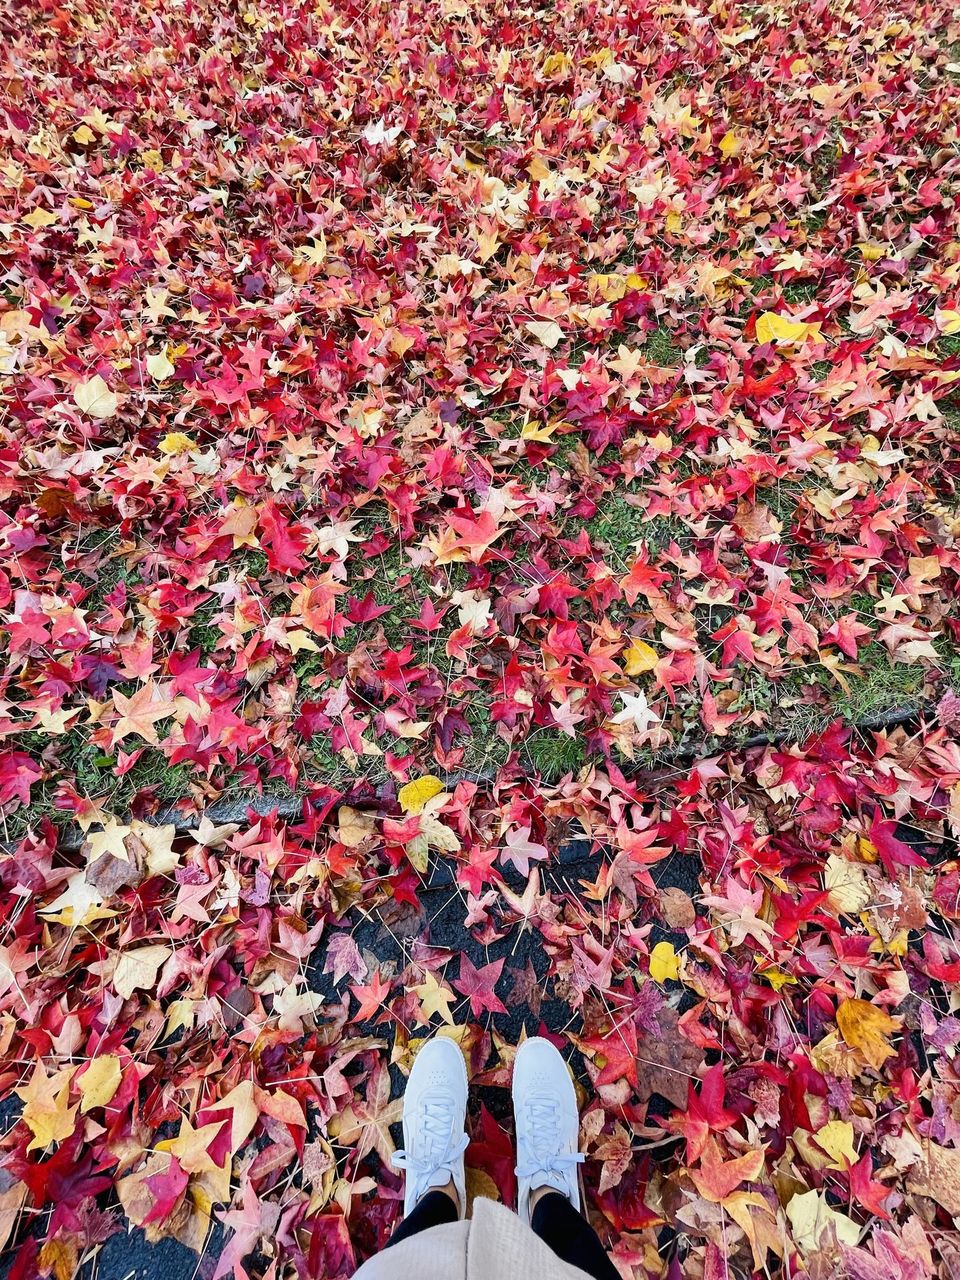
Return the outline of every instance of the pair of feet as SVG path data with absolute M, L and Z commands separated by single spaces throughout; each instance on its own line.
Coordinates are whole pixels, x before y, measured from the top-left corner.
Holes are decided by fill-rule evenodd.
M 581 1206 L 576 1166 L 585 1158 L 578 1152 L 579 1120 L 574 1088 L 562 1056 L 548 1040 L 538 1037 L 526 1040 L 516 1054 L 512 1084 L 517 1140 L 518 1214 L 528 1224 L 540 1191 L 555 1191 L 565 1196 L 578 1211 Z M 461 1219 L 466 1209 L 464 1154 L 469 1140 L 464 1130 L 468 1087 L 467 1075 L 461 1050 L 449 1039 L 437 1038 L 424 1045 L 415 1059 L 404 1094 L 403 1117 L 404 1150 L 396 1153 L 392 1163 L 406 1171 L 404 1214 L 408 1216 L 425 1193 L 438 1188 L 454 1193 Z

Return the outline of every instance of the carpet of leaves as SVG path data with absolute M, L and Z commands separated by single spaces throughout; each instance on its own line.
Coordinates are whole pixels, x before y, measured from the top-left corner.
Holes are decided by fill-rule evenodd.
M 456 1036 L 480 1093 L 468 1158 L 474 1194 L 512 1195 L 507 1084 L 518 1037 L 540 1030 L 568 1052 L 582 1089 L 588 1209 L 625 1277 L 915 1280 L 960 1270 L 960 994 L 960 496 L 960 28 L 949 5 L 800 4 L 262 0 L 26 0 L 0 18 L 0 1085 L 0 1235 L 10 1279 L 89 1277 L 128 1226 L 198 1253 L 203 1277 L 336 1280 L 382 1245 L 399 1213 L 400 1180 L 390 1167 L 403 1074 L 426 1035 Z

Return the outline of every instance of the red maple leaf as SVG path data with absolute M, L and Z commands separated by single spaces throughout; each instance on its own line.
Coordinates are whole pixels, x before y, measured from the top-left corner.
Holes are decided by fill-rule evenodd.
M 738 1113 L 724 1107 L 725 1085 L 722 1065 L 718 1063 L 709 1070 L 704 1077 L 698 1093 L 694 1081 L 688 1081 L 688 1096 L 686 1112 L 661 1121 L 665 1128 L 683 1134 L 686 1139 L 686 1162 L 691 1164 L 701 1157 L 711 1133 L 726 1130 L 739 1119 Z
M 497 960 L 477 969 L 466 954 L 462 954 L 459 977 L 453 980 L 453 987 L 469 998 L 472 1012 L 475 1018 L 485 1009 L 492 1013 L 506 1013 L 507 1010 L 495 993 L 494 988 L 504 966 L 504 959 Z

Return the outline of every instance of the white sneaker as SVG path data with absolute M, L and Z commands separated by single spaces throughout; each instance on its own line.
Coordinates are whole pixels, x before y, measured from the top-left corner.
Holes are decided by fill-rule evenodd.
M 470 1140 L 464 1130 L 468 1087 L 467 1073 L 461 1051 L 452 1040 L 438 1036 L 423 1046 L 416 1056 L 404 1093 L 402 1124 L 405 1149 L 393 1154 L 392 1165 L 406 1170 L 404 1216 L 409 1216 L 420 1199 L 431 1189 L 445 1186 L 452 1178 L 459 1200 L 459 1217 L 464 1218 L 466 1206 L 464 1154 Z
M 563 1194 L 578 1211 L 582 1207 L 576 1166 L 586 1158 L 579 1151 L 579 1118 L 574 1087 L 565 1062 L 558 1050 L 546 1039 L 534 1036 L 523 1043 L 516 1054 L 513 1073 L 512 1090 L 517 1137 L 518 1216 L 529 1224 L 531 1218 L 530 1195 L 539 1188 L 549 1187 Z

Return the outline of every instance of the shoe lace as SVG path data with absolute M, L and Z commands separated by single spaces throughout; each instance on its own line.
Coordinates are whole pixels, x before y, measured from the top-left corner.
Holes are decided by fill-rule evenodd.
M 585 1157 L 582 1153 L 562 1150 L 561 1109 L 556 1100 L 546 1096 L 530 1098 L 525 1107 L 526 1127 L 534 1159 L 518 1167 L 515 1172 L 519 1178 L 530 1178 L 547 1172 L 564 1177 L 571 1168 L 584 1161 Z
M 424 1100 L 419 1117 L 417 1150 L 398 1150 L 391 1156 L 391 1164 L 398 1169 L 403 1169 L 420 1184 L 441 1185 L 446 1179 L 437 1180 L 437 1175 L 445 1173 L 448 1179 L 454 1175 L 454 1166 L 469 1144 L 469 1137 L 464 1132 L 451 1141 L 450 1134 L 453 1121 L 453 1100 L 440 1097 Z

